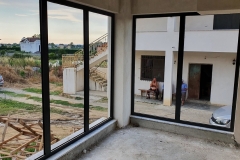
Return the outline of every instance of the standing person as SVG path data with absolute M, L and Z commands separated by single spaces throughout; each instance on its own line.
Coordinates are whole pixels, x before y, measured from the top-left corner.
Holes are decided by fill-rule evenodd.
M 159 88 L 158 90 L 159 86 L 158 83 L 156 79 L 157 78 L 153 78 L 153 79 L 150 84 L 150 89 L 148 90 L 151 90 L 155 92 L 155 96 L 157 100 L 158 98 L 159 92 Z M 150 91 L 147 91 L 147 99 L 150 99 Z
M 186 94 L 188 87 L 186 83 L 185 84 L 183 80 L 182 79 L 181 92 L 182 104 L 183 106 L 186 99 Z

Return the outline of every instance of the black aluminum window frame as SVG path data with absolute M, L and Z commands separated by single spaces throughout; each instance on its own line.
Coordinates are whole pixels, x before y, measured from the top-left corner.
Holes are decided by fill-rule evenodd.
M 112 120 L 113 118 L 114 91 L 114 42 L 115 20 L 115 14 L 87 6 L 76 3 L 63 0 L 39 0 L 39 12 L 40 24 L 41 44 L 41 49 L 42 53 L 48 53 L 48 12 L 47 3 L 49 2 L 69 7 L 83 10 L 83 18 L 84 48 L 84 61 L 87 63 L 84 63 L 84 86 L 89 86 L 89 26 L 89 12 L 91 12 L 111 17 L 111 48 L 110 52 L 111 56 L 111 62 L 110 95 L 110 117 L 104 121 L 90 128 L 89 127 L 89 87 L 84 87 L 84 131 L 83 133 L 64 143 L 56 148 L 52 150 L 51 146 L 50 119 L 50 108 L 49 73 L 49 68 L 48 64 L 49 61 L 48 54 L 42 54 L 41 59 L 42 75 L 41 73 L 42 83 L 42 108 L 43 126 L 44 146 L 43 155 L 36 159 L 46 159 L 56 153 L 60 151 L 95 130 Z
M 215 129 L 224 131 L 233 132 L 234 130 L 235 115 L 237 98 L 238 82 L 239 75 L 240 55 L 240 25 L 239 23 L 238 36 L 238 44 L 237 49 L 236 64 L 235 71 L 234 86 L 232 104 L 231 126 L 228 128 L 220 127 L 207 124 L 181 120 L 180 118 L 181 110 L 181 86 L 182 82 L 183 62 L 184 53 L 185 33 L 185 26 L 186 16 L 196 16 L 200 15 L 199 13 L 195 12 L 188 12 L 186 13 L 181 13 L 161 14 L 139 15 L 133 15 L 132 36 L 132 68 L 131 95 L 131 115 L 132 115 L 160 120 L 161 120 L 178 123 L 180 124 L 184 124 L 201 127 L 206 128 Z M 137 19 L 148 18 L 159 18 L 161 17 L 180 17 L 179 36 L 178 48 L 177 79 L 176 94 L 175 115 L 175 119 L 172 119 L 164 117 L 149 115 L 150 114 L 139 113 L 134 111 L 134 107 L 135 103 L 134 104 L 135 78 L 135 73 L 136 41 L 136 23 Z

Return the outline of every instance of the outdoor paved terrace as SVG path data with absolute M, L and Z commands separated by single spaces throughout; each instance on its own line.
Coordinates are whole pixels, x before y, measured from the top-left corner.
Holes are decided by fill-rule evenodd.
M 186 100 L 185 104 L 181 107 L 181 120 L 189 121 L 194 122 L 206 124 L 209 124 L 209 120 L 211 117 L 213 112 L 222 106 L 212 105 L 211 105 L 209 101 L 191 100 Z M 153 99 L 146 99 L 146 97 L 136 96 L 135 97 L 135 102 L 134 111 L 138 113 L 148 114 L 151 115 L 168 118 L 173 119 L 175 118 L 175 103 L 174 100 L 171 106 L 164 106 L 162 102 L 162 101 L 157 100 Z
M 157 130 L 155 130 L 137 127 L 129 127 L 117 130 L 112 134 L 98 144 L 87 150 L 86 154 L 84 154 L 78 159 L 85 160 L 148 160 L 212 160 L 239 160 L 240 154 L 240 149 L 236 147 L 232 144 L 227 144 L 218 142 L 208 141 L 187 136 L 174 134 Z

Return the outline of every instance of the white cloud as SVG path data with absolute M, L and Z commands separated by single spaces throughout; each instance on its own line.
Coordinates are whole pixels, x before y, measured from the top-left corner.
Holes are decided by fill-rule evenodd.
M 21 14 L 14 14 L 17 16 L 24 17 L 28 16 L 29 15 Z
M 54 10 L 48 10 L 48 17 L 54 19 L 58 19 L 70 21 L 75 22 L 82 22 L 82 20 L 78 18 L 73 14 L 76 13 L 81 13 L 79 12 L 70 11 L 67 9 L 65 9 L 61 10 L 58 9 Z

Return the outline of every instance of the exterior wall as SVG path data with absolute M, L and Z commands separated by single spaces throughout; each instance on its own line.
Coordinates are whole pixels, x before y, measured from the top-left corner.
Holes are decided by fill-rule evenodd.
M 236 53 L 213 53 L 205 52 L 199 53 L 189 52 L 185 52 L 183 63 L 183 79 L 188 85 L 189 64 L 211 64 L 213 65 L 212 76 L 212 84 L 210 102 L 213 104 L 227 105 L 231 105 L 232 103 L 233 91 L 235 72 L 235 68 L 236 66 L 232 64 L 233 59 L 237 58 L 236 57 Z M 174 92 L 176 92 L 177 66 L 177 62 L 174 66 L 173 75 L 173 80 Z M 174 54 L 174 59 L 177 59 L 177 53 Z
M 188 16 L 186 17 L 185 28 L 186 31 L 209 31 L 213 30 L 214 15 L 206 15 L 202 16 Z M 178 17 L 176 17 L 175 29 L 173 30 L 178 31 L 179 31 L 180 22 L 180 18 Z
M 232 101 L 232 88 L 229 86 L 233 86 L 234 73 L 235 69 L 231 61 L 237 56 L 234 54 L 237 50 L 238 34 L 238 30 L 213 30 L 213 25 L 214 15 L 209 15 L 207 16 L 195 16 L 187 17 L 186 22 L 186 26 L 184 50 L 194 54 L 186 54 L 184 58 L 183 79 L 188 83 L 188 71 L 189 63 L 200 63 L 207 64 L 205 63 L 213 64 L 213 77 L 212 86 L 211 103 L 216 104 L 224 104 L 229 105 Z M 179 31 L 179 17 L 167 18 L 167 22 L 165 22 L 163 18 L 141 19 L 141 23 L 137 23 L 136 46 L 136 70 L 135 68 L 136 75 L 135 80 L 137 80 L 135 86 L 135 94 L 140 94 L 139 89 L 145 89 L 149 88 L 149 83 L 151 82 L 144 83 L 140 81 L 140 59 L 143 52 L 146 55 L 156 55 L 156 52 L 159 56 L 162 52 L 170 56 L 165 62 L 165 82 L 172 82 L 172 88 L 165 89 L 174 93 L 176 92 L 176 78 L 177 74 L 176 70 L 177 62 L 177 58 Z M 170 99 L 172 94 L 169 92 L 166 96 L 164 92 L 165 98 Z M 168 103 L 164 101 L 164 105 L 170 105 L 171 102 Z M 224 84 L 224 87 L 218 88 L 220 84 Z M 158 30 L 157 28 L 160 21 L 162 22 Z M 175 52 L 173 59 L 171 57 L 172 52 Z M 170 75 L 169 77 L 169 72 L 172 72 L 172 80 Z M 167 31 L 163 32 L 166 29 L 162 27 L 167 26 Z M 140 25 L 145 25 L 147 24 L 151 24 L 146 27 Z M 226 77 L 221 77 L 218 75 L 226 75 Z M 175 29 L 171 29 L 173 25 Z M 227 93 L 227 97 L 223 95 Z M 172 66 L 173 66 L 173 71 L 171 70 Z M 197 60 L 194 56 L 198 57 Z M 175 61 L 176 65 L 173 65 Z
M 29 52 L 33 53 L 38 52 L 40 48 L 39 49 L 40 44 L 40 40 L 36 40 L 35 42 L 22 42 L 20 43 L 21 51 Z
M 144 80 L 140 80 L 141 64 L 141 56 L 144 55 L 152 55 L 161 56 L 165 56 L 165 52 L 163 51 L 136 51 L 135 62 L 135 94 L 137 95 L 141 95 L 141 93 L 139 89 L 149 89 L 150 87 L 150 85 L 151 81 Z M 159 82 L 160 91 L 161 91 L 163 82 Z
M 75 94 L 76 92 L 77 87 L 76 84 L 76 70 L 73 68 L 64 68 L 63 71 L 63 93 L 71 94 Z
M 216 53 L 204 52 L 200 53 L 194 52 L 185 52 L 183 64 L 183 79 L 188 85 L 189 64 L 213 64 L 212 78 L 212 82 L 211 95 L 210 102 L 213 104 L 227 105 L 231 105 L 232 101 L 235 70 L 236 66 L 232 64 L 233 59 L 236 58 L 236 54 L 232 53 Z M 140 80 L 141 57 L 141 55 L 151 55 L 164 56 L 166 52 L 162 51 L 136 51 L 135 68 L 135 95 L 141 95 L 139 89 L 148 89 L 151 81 Z M 176 93 L 177 68 L 177 52 L 174 52 L 174 62 L 176 59 L 176 63 L 173 66 L 173 70 L 172 77 L 173 75 L 172 86 L 172 93 Z M 161 90 L 163 82 L 160 82 L 160 90 Z M 169 72 L 166 69 L 165 72 Z
M 238 32 L 238 30 L 229 30 L 225 31 L 190 31 L 185 33 L 185 39 L 184 50 L 187 51 L 194 51 L 215 52 L 236 52 L 237 48 Z M 178 38 L 179 32 L 170 33 L 164 32 L 140 32 L 142 33 L 137 33 L 136 38 L 136 50 L 162 51 L 167 50 L 170 46 L 175 51 L 179 50 L 178 49 Z

